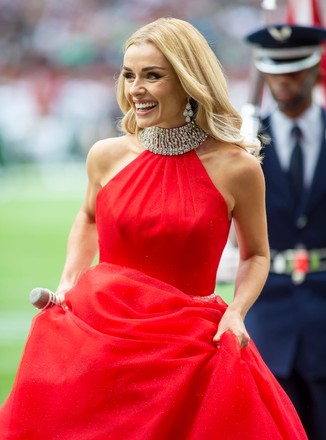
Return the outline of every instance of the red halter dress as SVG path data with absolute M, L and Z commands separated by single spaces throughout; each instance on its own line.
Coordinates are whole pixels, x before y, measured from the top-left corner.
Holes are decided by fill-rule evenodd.
M 290 440 L 307 439 L 293 406 L 262 360 L 253 343 L 240 351 L 238 339 L 230 332 L 223 334 L 219 350 L 212 340 L 220 320 L 227 306 L 219 296 L 211 295 L 214 290 L 216 273 L 221 255 L 227 240 L 230 225 L 225 201 L 210 179 L 195 151 L 177 156 L 159 156 L 146 150 L 115 176 L 98 194 L 96 218 L 99 238 L 100 262 L 87 271 L 67 296 L 68 312 L 57 306 L 41 312 L 35 316 L 12 391 L 0 411 L 0 436 L 2 440 L 253 440 Z

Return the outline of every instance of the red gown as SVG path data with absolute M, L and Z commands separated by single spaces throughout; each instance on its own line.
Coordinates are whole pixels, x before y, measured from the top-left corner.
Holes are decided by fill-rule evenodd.
M 0 440 L 263 440 L 291 440 L 306 439 L 305 432 L 292 405 L 257 352 L 253 342 L 241 351 L 236 336 L 228 332 L 222 336 L 221 345 L 218 350 L 212 340 L 226 305 L 219 296 L 208 296 L 214 291 L 216 270 L 227 239 L 230 225 L 225 201 L 210 179 L 195 151 L 178 156 L 161 156 L 145 151 L 114 177 L 98 194 L 96 216 L 99 238 L 100 262 L 85 273 L 75 287 L 67 293 L 68 312 L 56 306 L 36 314 L 32 325 L 12 391 L 0 411 Z

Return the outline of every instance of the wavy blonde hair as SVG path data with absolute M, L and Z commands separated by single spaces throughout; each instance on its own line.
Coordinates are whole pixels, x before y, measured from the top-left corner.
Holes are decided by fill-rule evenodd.
M 219 61 L 205 38 L 194 26 L 183 20 L 172 18 L 161 18 L 142 27 L 131 35 L 124 46 L 124 52 L 133 44 L 139 44 L 144 42 L 153 44 L 158 48 L 170 63 L 175 71 L 185 91 L 195 105 L 195 122 L 212 137 L 223 142 L 235 144 L 245 149 L 256 156 L 259 156 L 260 144 L 258 139 L 248 141 L 240 132 L 242 121 L 241 116 L 231 103 L 229 98 L 226 80 Z M 125 78 L 120 74 L 117 83 L 117 101 L 124 115 L 120 123 L 122 130 L 127 133 L 132 134 L 137 133 L 139 129 L 137 125 L 135 115 L 124 93 L 124 86 Z

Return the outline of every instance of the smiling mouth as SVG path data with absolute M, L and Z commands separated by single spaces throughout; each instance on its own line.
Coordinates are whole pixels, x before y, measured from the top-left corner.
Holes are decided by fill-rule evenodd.
M 151 110 L 157 106 L 157 103 L 151 102 L 147 103 L 135 103 L 136 112 L 139 113 L 145 113 Z

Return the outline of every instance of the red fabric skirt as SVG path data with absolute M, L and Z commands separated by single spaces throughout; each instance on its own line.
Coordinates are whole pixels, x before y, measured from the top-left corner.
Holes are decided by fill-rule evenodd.
M 67 295 L 68 312 L 56 306 L 38 314 L 34 319 L 12 391 L 0 411 L 0 431 L 2 440 L 211 440 L 288 440 L 307 439 L 293 406 L 261 358 L 252 342 L 240 351 L 238 340 L 232 333 L 224 333 L 218 350 L 212 340 L 226 305 L 220 297 L 192 297 L 165 283 L 147 276 L 138 271 L 102 263 L 87 271 L 76 286 Z

